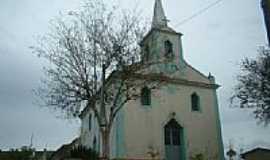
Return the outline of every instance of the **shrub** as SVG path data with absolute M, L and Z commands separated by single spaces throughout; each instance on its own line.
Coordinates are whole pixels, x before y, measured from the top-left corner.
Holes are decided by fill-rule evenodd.
M 71 153 L 70 151 L 71 158 L 77 158 L 85 160 L 98 160 L 98 153 L 94 150 L 90 148 L 87 148 L 83 146 L 79 146 L 71 150 Z

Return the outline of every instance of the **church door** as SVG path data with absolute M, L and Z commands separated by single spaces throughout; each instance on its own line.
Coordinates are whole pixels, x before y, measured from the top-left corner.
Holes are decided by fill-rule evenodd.
M 183 157 L 184 157 L 183 152 L 184 148 L 183 137 L 183 130 L 181 126 L 179 125 L 175 119 L 172 119 L 166 124 L 164 128 L 165 136 L 165 148 L 166 160 L 184 160 Z

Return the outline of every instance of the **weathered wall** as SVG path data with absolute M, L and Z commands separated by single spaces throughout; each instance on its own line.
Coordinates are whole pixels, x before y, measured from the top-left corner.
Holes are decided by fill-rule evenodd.
M 215 94 L 214 90 L 194 87 L 181 86 L 169 85 L 170 86 L 163 87 L 161 91 L 153 92 L 152 97 L 152 102 L 151 106 L 142 106 L 139 100 L 135 101 L 131 101 L 125 109 L 123 139 L 124 139 L 125 153 L 124 157 L 135 158 L 149 158 L 148 153 L 150 146 L 160 153 L 160 158 L 165 158 L 164 133 L 163 127 L 172 117 L 172 113 L 176 112 L 175 118 L 184 129 L 184 134 L 186 155 L 187 159 L 190 155 L 195 154 L 202 153 L 213 158 L 218 155 L 220 155 L 218 149 L 220 140 L 218 135 L 217 120 L 217 114 L 215 110 L 216 105 L 215 100 Z M 200 101 L 201 111 L 197 112 L 191 111 L 191 104 L 190 95 L 195 92 L 200 96 Z
M 101 141 L 100 137 L 99 128 L 96 119 L 94 115 L 90 110 L 89 112 L 82 117 L 81 128 L 80 142 L 83 146 L 94 149 L 97 151 L 98 151 L 102 150 L 100 149 L 101 145 L 100 146 Z M 91 118 L 92 118 L 91 123 L 91 131 L 89 128 L 89 117 L 90 113 L 92 115 Z M 94 137 L 96 137 L 96 146 L 93 146 L 94 141 Z
M 165 56 L 164 43 L 167 39 L 168 40 L 173 44 L 173 48 L 174 56 L 168 66 L 167 64 L 166 66 L 162 64 L 157 68 L 158 67 L 151 67 L 152 69 L 152 71 L 160 72 L 161 71 L 165 71 L 170 72 L 170 71 L 174 72 L 175 67 L 172 67 L 172 64 L 175 65 L 180 68 L 182 67 L 184 63 L 182 49 L 181 36 L 180 32 L 179 34 L 161 31 L 152 31 L 150 35 L 146 38 L 143 44 L 146 46 L 148 45 L 149 49 L 150 58 L 149 60 L 153 62 L 161 61 L 165 60 L 164 54 Z

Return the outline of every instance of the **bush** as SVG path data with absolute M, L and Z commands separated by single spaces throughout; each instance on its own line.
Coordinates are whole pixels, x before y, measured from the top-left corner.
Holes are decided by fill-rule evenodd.
M 71 150 L 71 154 L 70 152 L 71 158 L 77 158 L 85 160 L 98 160 L 98 153 L 94 150 L 90 148 L 87 148 L 83 146 L 79 146 Z

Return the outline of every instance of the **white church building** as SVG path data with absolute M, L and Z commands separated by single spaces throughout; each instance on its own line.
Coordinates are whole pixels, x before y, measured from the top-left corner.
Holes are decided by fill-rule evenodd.
M 126 103 L 127 107 L 123 107 L 117 117 L 111 133 L 111 150 L 110 154 L 112 159 L 143 160 L 149 160 L 154 157 L 161 160 L 189 160 L 193 157 L 198 157 L 202 156 L 208 160 L 224 160 L 224 155 L 218 102 L 216 90 L 219 86 L 212 75 L 206 76 L 194 68 L 184 60 L 181 38 L 182 34 L 177 32 L 168 26 L 167 21 L 162 5 L 161 0 L 155 0 L 154 13 L 151 29 L 142 41 L 144 59 L 157 60 L 163 58 L 168 58 L 171 60 L 165 62 L 152 70 L 156 72 L 162 72 L 167 77 L 168 85 L 164 86 L 159 89 L 153 91 L 145 87 L 141 89 L 142 93 L 142 97 L 135 101 L 130 101 Z M 83 111 L 81 117 L 82 123 L 80 139 L 82 145 L 100 151 L 101 145 L 101 137 L 92 111 Z

